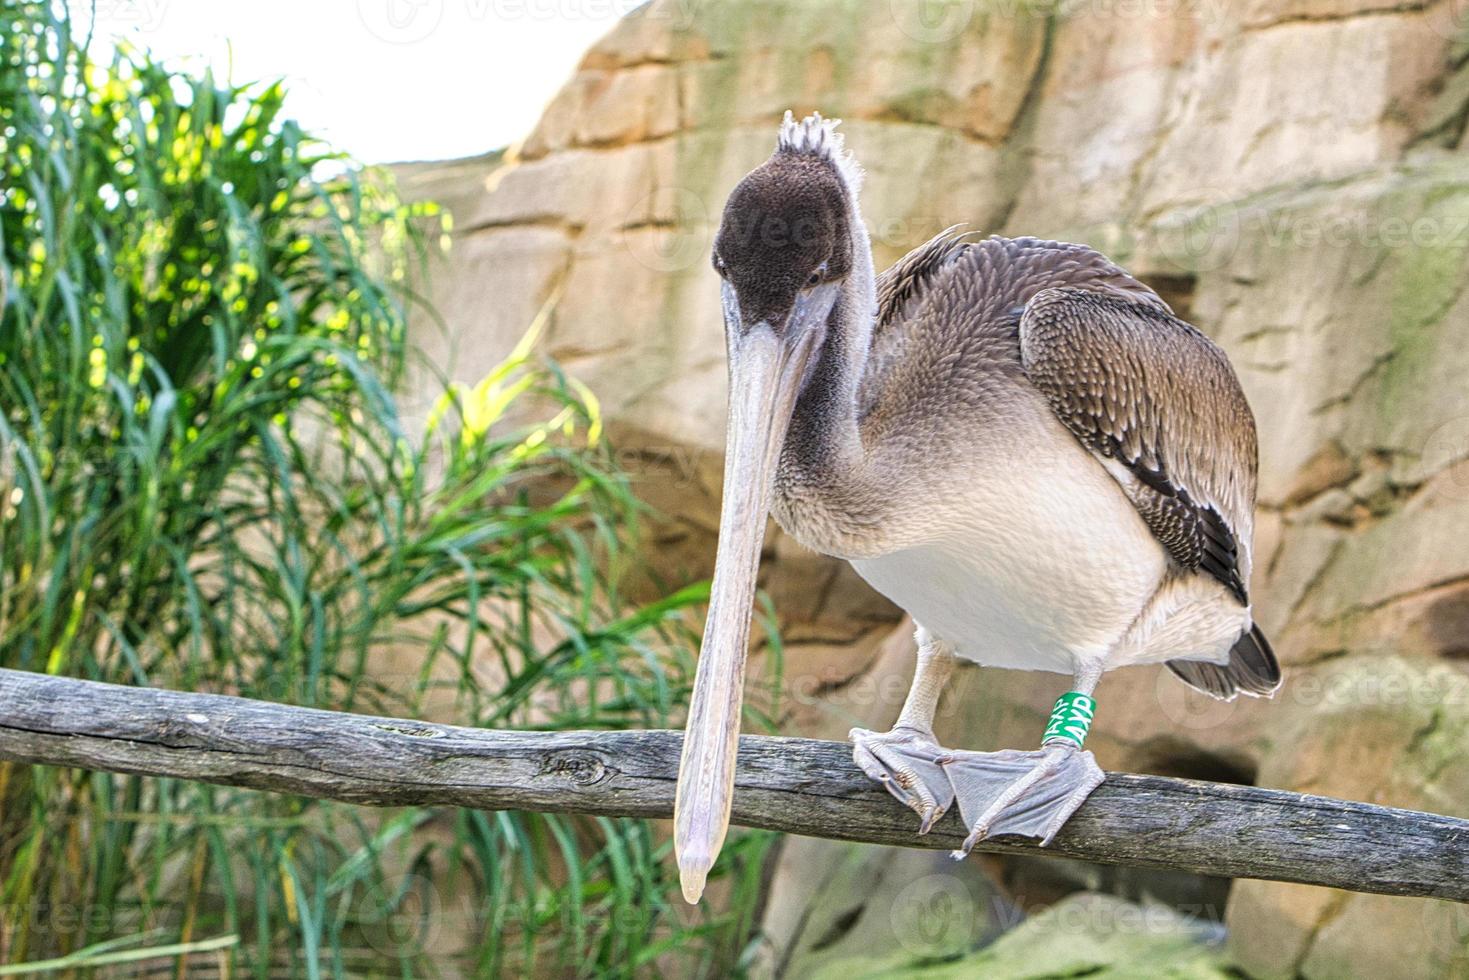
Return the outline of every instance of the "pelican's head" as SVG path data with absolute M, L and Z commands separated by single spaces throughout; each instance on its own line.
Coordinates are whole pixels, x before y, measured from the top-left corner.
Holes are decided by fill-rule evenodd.
M 720 274 L 729 364 L 729 403 L 724 488 L 716 567 L 697 676 L 687 724 L 675 804 L 675 844 L 684 896 L 695 903 L 724 840 L 730 816 L 745 660 L 759 557 L 776 467 L 798 397 L 806 383 L 842 287 L 853 271 L 860 220 L 855 203 L 859 171 L 844 150 L 834 125 L 816 114 L 798 123 L 787 112 L 775 153 L 737 185 L 728 201 L 714 247 L 714 268 Z
M 722 282 L 725 323 L 732 358 L 737 357 L 737 344 L 764 327 L 791 346 L 814 331 L 820 334 L 840 285 L 853 269 L 853 227 L 861 222 L 854 205 L 858 171 L 844 150 L 835 123 L 814 115 L 797 124 L 788 113 L 775 154 L 740 181 L 729 197 L 711 257 Z

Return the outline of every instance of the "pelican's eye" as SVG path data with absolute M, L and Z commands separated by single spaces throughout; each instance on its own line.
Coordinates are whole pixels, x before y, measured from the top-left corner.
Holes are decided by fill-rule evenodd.
M 808 277 L 805 284 L 807 288 L 813 288 L 821 284 L 826 275 L 828 266 L 824 261 L 820 266 L 815 269 Z
M 717 274 L 723 277 L 727 277 L 727 271 L 725 263 L 721 256 L 716 251 L 712 256 L 712 261 L 713 267 Z

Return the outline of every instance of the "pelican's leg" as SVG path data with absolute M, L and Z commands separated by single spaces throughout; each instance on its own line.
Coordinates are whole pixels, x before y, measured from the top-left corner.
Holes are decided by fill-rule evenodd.
M 954 668 L 955 656 L 951 647 L 935 639 L 920 625 L 915 632 L 918 646 L 915 676 L 897 722 L 888 733 L 879 733 L 855 727 L 848 734 L 854 744 L 854 760 L 868 777 L 882 784 L 895 797 L 921 816 L 919 834 L 927 833 L 953 802 L 954 789 L 938 760 L 950 754 L 938 745 L 931 728 L 939 697 Z
M 979 841 L 991 836 L 1010 834 L 1039 838 L 1045 847 L 1096 787 L 1104 781 L 1104 775 L 1091 752 L 1081 749 L 1095 705 L 1091 695 L 1100 676 L 1100 669 L 1078 670 L 1073 690 L 1059 698 L 1042 739 L 1042 748 L 1034 751 L 952 752 L 938 760 L 950 779 L 969 835 L 953 856 L 962 860 Z

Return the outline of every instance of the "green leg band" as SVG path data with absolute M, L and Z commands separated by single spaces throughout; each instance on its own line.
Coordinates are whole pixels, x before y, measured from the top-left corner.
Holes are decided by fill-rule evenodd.
M 1053 741 L 1071 742 L 1078 747 L 1082 746 L 1090 727 L 1095 712 L 1096 702 L 1091 696 L 1077 691 L 1071 691 L 1062 695 L 1056 702 L 1042 738 L 1042 744 Z

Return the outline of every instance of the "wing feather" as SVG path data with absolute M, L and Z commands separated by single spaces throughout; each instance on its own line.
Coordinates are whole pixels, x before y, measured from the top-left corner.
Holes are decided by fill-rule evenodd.
M 1213 576 L 1246 605 L 1257 474 L 1257 447 L 1254 420 L 1226 355 L 1200 331 L 1161 308 L 1083 288 L 1061 287 L 1039 291 L 1026 306 L 1020 325 L 1021 364 L 1029 380 L 1046 398 L 1060 421 L 1116 476 L 1143 519 L 1179 567 Z
M 864 412 L 884 388 L 883 381 L 910 349 L 907 329 L 914 323 L 904 317 L 905 308 L 928 289 L 944 270 L 949 268 L 967 245 L 966 233 L 957 231 L 957 225 L 938 234 L 906 255 L 878 276 L 875 285 L 877 303 L 872 336 L 859 405 Z

